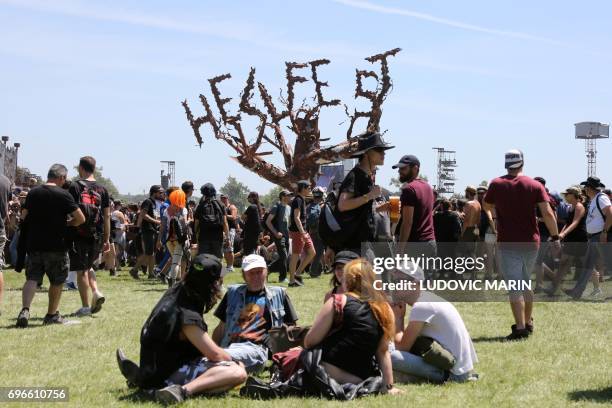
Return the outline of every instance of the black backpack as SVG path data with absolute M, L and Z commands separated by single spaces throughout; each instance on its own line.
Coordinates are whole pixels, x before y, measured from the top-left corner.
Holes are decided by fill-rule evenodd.
M 80 236 L 91 238 L 96 236 L 99 230 L 102 218 L 102 197 L 99 192 L 83 180 L 77 181 L 78 189 L 78 205 L 82 212 L 85 218 L 85 222 L 77 227 L 77 231 Z
M 185 221 L 184 217 L 174 216 L 170 218 L 169 227 L 169 235 L 175 235 L 179 243 L 184 244 L 188 240 L 189 236 L 189 229 Z
M 200 228 L 207 229 L 214 229 L 223 227 L 223 218 L 225 215 L 221 204 L 215 199 L 212 198 L 207 200 L 203 200 L 200 205 L 202 206 L 199 217 Z
M 599 202 L 599 197 L 604 194 L 602 193 L 598 193 L 595 198 L 594 197 L 596 206 L 604 221 L 604 228 L 605 226 L 606 217 L 605 214 L 604 214 Z M 612 227 L 611 229 L 606 232 L 612 232 Z
M 266 221 L 271 214 L 273 209 L 277 209 L 274 211 L 276 211 L 271 222 L 277 232 L 278 230 L 278 223 L 277 218 L 280 205 L 280 203 L 276 203 L 270 210 L 266 211 L 262 219 L 262 222 L 263 230 L 268 233 L 272 234 L 272 232 L 269 228 Z

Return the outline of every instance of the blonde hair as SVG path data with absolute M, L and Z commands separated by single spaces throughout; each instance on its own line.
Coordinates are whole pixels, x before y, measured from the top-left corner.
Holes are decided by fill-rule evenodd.
M 395 323 L 393 315 L 389 306 L 385 298 L 382 293 L 374 289 L 374 283 L 375 277 L 372 266 L 367 260 L 360 258 L 347 263 L 344 268 L 343 280 L 346 287 L 346 291 L 360 300 L 368 303 L 376 319 L 382 328 L 384 333 L 383 335 L 385 340 L 391 341 L 395 333 Z

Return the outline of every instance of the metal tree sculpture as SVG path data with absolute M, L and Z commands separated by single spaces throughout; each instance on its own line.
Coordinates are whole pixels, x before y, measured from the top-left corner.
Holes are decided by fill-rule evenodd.
M 262 111 L 252 104 L 255 88 L 255 68 L 251 68 L 246 84 L 242 92 L 237 115 L 229 115 L 225 106 L 232 98 L 222 98 L 218 86 L 223 81 L 232 77 L 229 73 L 212 78 L 208 80 L 220 117 L 216 118 L 206 97 L 201 93 L 199 97 L 205 112 L 203 116 L 195 117 L 185 99 L 182 104 L 197 141 L 201 148 L 203 141 L 200 129 L 203 124 L 211 125 L 215 138 L 225 142 L 238 154 L 234 159 L 242 165 L 270 182 L 293 190 L 297 181 L 304 179 L 314 182 L 318 175 L 320 164 L 341 160 L 349 157 L 357 139 L 353 134 L 354 123 L 360 118 L 368 118 L 367 131 L 379 131 L 379 125 L 382 113 L 382 105 L 392 86 L 389 71 L 387 58 L 395 55 L 401 50 L 398 48 L 366 58 L 369 63 L 381 62 L 380 76 L 375 71 L 356 70 L 356 85 L 355 98 L 362 97 L 370 101 L 370 110 L 366 112 L 354 110 L 353 114 L 349 113 L 345 104 L 346 112 L 350 119 L 346 139 L 340 143 L 329 147 L 322 147 L 321 142 L 330 139 L 321 139 L 318 123 L 321 107 L 341 105 L 340 99 L 325 100 L 321 89 L 328 86 L 327 82 L 320 81 L 317 74 L 317 67 L 331 63 L 325 58 L 304 63 L 286 62 L 287 97 L 279 99 L 285 109 L 279 113 L 270 94 L 260 81 L 256 84 L 266 112 Z M 315 85 L 314 106 L 309 106 L 303 103 L 297 109 L 294 104 L 295 96 L 294 90 L 295 84 L 308 81 L 305 77 L 294 75 L 294 70 L 308 68 L 311 70 L 311 78 Z M 242 113 L 259 119 L 255 141 L 248 141 L 241 123 Z M 263 159 L 264 156 L 274 154 L 270 151 L 260 151 L 264 143 L 271 145 L 282 154 L 285 169 L 280 168 Z M 281 121 L 289 119 L 290 124 L 289 128 L 296 136 L 295 145 L 293 149 L 287 143 L 281 127 Z M 375 90 L 363 90 L 362 78 L 373 78 L 378 82 Z M 267 135 L 266 130 L 272 130 L 273 136 Z

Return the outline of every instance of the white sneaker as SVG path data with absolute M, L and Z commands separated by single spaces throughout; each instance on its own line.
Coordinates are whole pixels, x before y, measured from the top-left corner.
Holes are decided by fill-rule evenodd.
M 599 288 L 597 288 L 593 290 L 588 296 L 589 299 L 593 299 L 596 300 L 602 298 L 602 290 Z
M 74 313 L 75 316 L 80 317 L 91 316 L 91 309 L 88 307 L 83 307 L 79 309 Z
M 101 310 L 102 306 L 102 305 L 105 301 L 105 297 L 104 296 L 101 292 L 98 292 L 93 294 L 91 307 L 90 309 L 90 313 L 93 314 L 97 313 Z

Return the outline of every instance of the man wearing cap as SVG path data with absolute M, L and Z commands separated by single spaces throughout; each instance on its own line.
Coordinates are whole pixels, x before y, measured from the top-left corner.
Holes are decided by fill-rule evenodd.
M 284 288 L 266 285 L 268 269 L 264 258 L 255 254 L 244 257 L 242 264 L 242 272 L 245 284 L 234 285 L 230 286 L 214 314 L 220 321 L 213 334 L 213 339 L 237 362 L 241 362 L 249 373 L 260 370 L 268 359 L 268 351 L 270 347 L 269 330 L 284 325 L 294 325 L 298 318 L 290 299 Z
M 435 234 L 433 217 L 434 199 L 433 189 L 425 180 L 419 177 L 420 167 L 420 160 L 415 155 L 405 155 L 391 168 L 398 169 L 399 181 L 403 184 L 400 199 L 402 208 L 401 215 L 396 231 L 399 235 L 399 253 L 414 252 L 428 256 L 435 256 L 436 250 Z M 410 248 L 406 245 L 407 241 L 414 244 Z
M 233 272 L 234 254 L 234 245 L 236 234 L 238 214 L 237 207 L 229 201 L 229 197 L 224 194 L 220 194 L 220 200 L 226 210 L 226 216 L 228 227 L 228 239 L 224 241 L 223 252 L 226 262 L 227 273 Z
M 121 349 L 117 349 L 116 358 L 120 371 L 127 381 L 129 387 L 137 387 L 143 390 L 156 390 L 154 394 L 157 401 L 166 404 L 179 403 L 190 397 L 200 394 L 217 394 L 231 389 L 243 383 L 247 377 L 245 369 L 228 353 L 215 344 L 208 333 L 208 326 L 203 317 L 215 305 L 220 291 L 222 266 L 220 260 L 212 255 L 202 254 L 194 259 L 184 280 L 167 290 L 152 311 L 141 330 L 140 341 L 140 365 L 127 358 Z
M 582 295 L 591 277 L 598 260 L 602 257 L 608 272 L 612 270 L 612 250 L 608 237 L 612 230 L 612 204 L 609 197 L 600 190 L 606 187 L 598 177 L 591 176 L 585 182 L 581 183 L 590 201 L 587 211 L 586 225 L 586 229 L 588 240 L 587 252 L 585 256 L 585 266 L 581 273 L 575 286 L 572 290 L 565 292 L 574 299 L 579 299 Z
M 533 308 L 533 291 L 524 287 L 530 285 L 530 276 L 537 257 L 539 245 L 539 234 L 535 210 L 539 208 L 554 245 L 555 251 L 560 251 L 560 242 L 556 220 L 548 201 L 548 196 L 543 185 L 523 174 L 524 161 L 522 152 L 518 150 L 510 150 L 505 155 L 505 166 L 507 174 L 492 180 L 484 200 L 484 209 L 489 212 L 495 210 L 497 218 L 498 250 L 502 272 L 510 290 L 510 303 L 516 324 L 512 326 L 512 333 L 505 338 L 510 341 L 525 339 L 533 332 L 532 312 Z
M 374 175 L 377 166 L 384 165 L 386 150 L 394 148 L 383 140 L 381 134 L 374 132 L 368 132 L 358 137 L 358 150 L 350 156 L 354 158 L 358 158 L 359 162 L 345 177 L 339 189 L 338 210 L 340 211 L 338 220 L 347 237 L 342 248 L 332 248 L 336 251 L 348 249 L 361 254 L 367 256 L 362 250 L 362 244 L 375 241 L 375 223 L 373 215 L 374 205 L 374 200 L 381 195 L 381 187 L 375 184 Z M 376 210 L 384 210 L 388 204 L 384 204 Z
M 312 239 L 306 228 L 306 197 L 311 193 L 310 188 L 310 183 L 306 180 L 302 180 L 297 183 L 297 193 L 291 203 L 289 234 L 291 239 L 291 255 L 289 265 L 289 287 L 299 287 L 304 285 L 301 276 L 303 272 L 315 257 L 316 253 Z M 306 255 L 303 257 L 300 256 L 305 249 Z M 298 261 L 300 262 L 298 269 Z
M 279 194 L 279 200 L 270 211 L 268 216 L 265 221 L 267 227 L 271 234 L 272 239 L 275 245 L 279 257 L 277 263 L 279 270 L 279 283 L 286 283 L 287 272 L 288 268 L 289 240 L 290 209 L 289 204 L 293 195 L 289 190 L 283 189 Z

